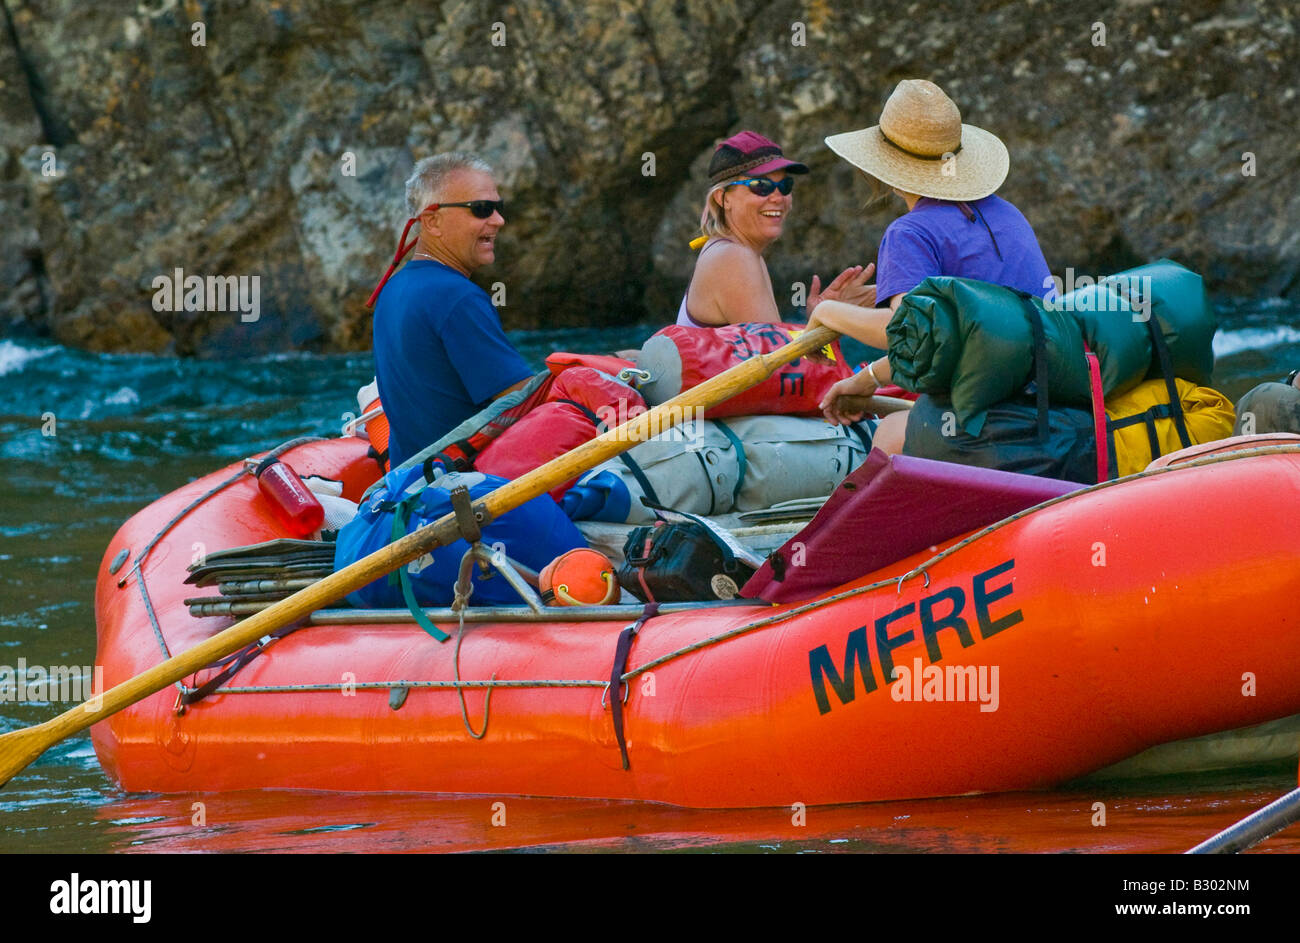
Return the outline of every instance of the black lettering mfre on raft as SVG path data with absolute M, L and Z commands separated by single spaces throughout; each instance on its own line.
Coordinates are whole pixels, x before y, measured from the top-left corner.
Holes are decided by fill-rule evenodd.
M 925 597 L 919 603 L 908 603 L 876 619 L 873 627 L 882 683 L 888 684 L 894 676 L 894 650 L 917 639 L 915 626 L 903 628 L 893 624 L 906 620 L 917 622 L 931 663 L 941 661 L 940 633 L 947 629 L 964 649 L 975 643 L 969 624 L 962 614 L 966 604 L 966 593 L 961 586 L 949 586 Z M 868 626 L 860 626 L 848 634 L 842 672 L 838 669 L 827 644 L 809 651 L 810 677 L 819 713 L 826 714 L 832 710 L 826 682 L 842 704 L 848 704 L 856 698 L 856 679 L 860 672 L 864 693 L 874 692 L 878 685 L 867 637 Z M 990 605 L 1009 596 L 1013 593 L 1013 577 L 991 588 L 990 583 L 1015 568 L 1013 558 L 973 576 L 970 596 L 981 638 L 986 639 L 1023 621 L 1022 611 L 1016 608 L 995 619 L 990 612 Z

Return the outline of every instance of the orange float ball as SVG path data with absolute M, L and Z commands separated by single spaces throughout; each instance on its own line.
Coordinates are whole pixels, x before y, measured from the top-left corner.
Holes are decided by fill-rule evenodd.
M 619 598 L 619 588 L 612 562 L 601 552 L 588 548 L 569 550 L 552 561 L 539 573 L 539 587 L 544 602 L 549 605 L 566 606 L 589 605 L 608 605 Z

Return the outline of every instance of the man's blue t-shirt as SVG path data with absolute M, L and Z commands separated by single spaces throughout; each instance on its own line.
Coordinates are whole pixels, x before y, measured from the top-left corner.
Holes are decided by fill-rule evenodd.
M 385 286 L 374 309 L 373 348 L 379 393 L 390 428 L 390 460 L 392 468 L 435 441 L 488 404 L 497 394 L 532 375 L 530 368 L 506 338 L 497 313 L 487 294 L 464 275 L 432 259 L 409 261 Z
M 969 220 L 958 203 L 921 197 L 911 210 L 890 224 L 881 241 L 877 262 L 877 304 L 885 307 L 892 296 L 908 293 L 927 277 L 941 275 L 976 279 L 1021 290 L 1041 298 L 1052 284 L 1048 267 L 1031 225 L 1013 204 L 993 195 L 966 204 L 977 214 Z

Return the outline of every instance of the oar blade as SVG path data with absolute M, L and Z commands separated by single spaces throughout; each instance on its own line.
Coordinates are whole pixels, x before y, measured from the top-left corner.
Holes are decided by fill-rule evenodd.
M 39 725 L 18 730 L 0 736 L 0 787 L 5 784 L 67 735 L 57 728 L 53 720 Z

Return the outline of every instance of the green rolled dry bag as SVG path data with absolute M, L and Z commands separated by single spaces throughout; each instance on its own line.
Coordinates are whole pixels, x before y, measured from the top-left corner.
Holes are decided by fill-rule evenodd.
M 924 290 L 935 279 L 927 279 L 917 288 L 907 294 L 887 325 L 888 355 L 893 382 L 910 392 L 945 391 L 950 388 L 962 348 L 963 336 L 958 324 L 956 311 L 945 296 Z
M 1152 361 L 1151 339 L 1145 324 L 1134 318 L 1135 311 L 1126 300 L 1107 286 L 1093 283 L 1067 293 L 1058 300 L 1043 302 L 1047 308 L 1058 306 L 1073 318 L 1089 348 L 1099 357 L 1103 396 L 1120 395 L 1129 391 L 1145 380 Z
M 1213 337 L 1218 324 L 1202 276 L 1168 259 L 1161 260 L 1108 276 L 1102 283 L 1121 296 L 1126 297 L 1143 320 L 1148 316 L 1156 318 L 1169 350 L 1175 376 L 1200 385 L 1211 385 L 1214 365 Z M 1144 378 L 1151 379 L 1163 376 L 1158 361 L 1153 355 Z
M 1045 333 L 1049 398 L 1053 405 L 1088 406 L 1091 397 L 1081 334 L 1072 317 L 1063 310 L 1045 309 L 1040 300 L 1001 286 L 970 279 L 940 276 L 928 278 L 905 296 L 887 327 L 890 365 L 894 382 L 912 392 L 948 395 L 961 429 L 973 436 L 979 436 L 988 407 L 1019 394 L 1034 376 L 1034 333 L 1026 309 L 1026 299 L 1038 310 Z

